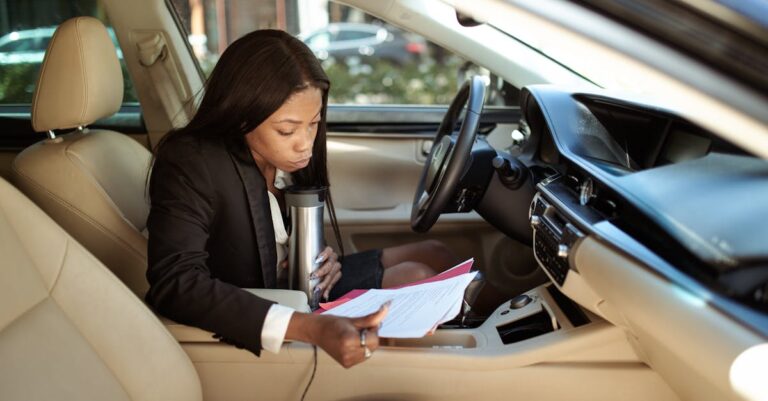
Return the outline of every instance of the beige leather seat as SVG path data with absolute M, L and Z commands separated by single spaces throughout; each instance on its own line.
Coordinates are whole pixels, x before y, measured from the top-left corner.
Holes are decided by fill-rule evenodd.
M 193 365 L 179 345 L 148 308 L 97 260 L 29 200 L 4 180 L 0 179 L 0 330 L 0 400 L 176 400 L 193 401 L 202 399 L 201 386 Z
M 110 116 L 119 110 L 123 95 L 122 73 L 113 43 L 101 22 L 91 17 L 79 17 L 64 22 L 56 31 L 47 50 L 36 89 L 32 109 L 32 125 L 37 132 L 74 129 L 71 133 L 39 142 L 20 153 L 13 163 L 13 178 L 17 186 L 69 233 L 98 258 L 138 295 L 143 296 L 147 289 L 145 274 L 147 264 L 145 226 L 148 214 L 148 206 L 145 196 L 145 182 L 151 155 L 148 150 L 127 136 L 113 131 L 87 129 L 88 125 L 99 119 Z

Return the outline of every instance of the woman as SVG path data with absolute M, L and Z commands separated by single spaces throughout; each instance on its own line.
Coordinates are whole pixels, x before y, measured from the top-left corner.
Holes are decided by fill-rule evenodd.
M 364 360 L 378 345 L 377 328 L 386 314 L 386 307 L 371 315 L 356 319 L 299 313 L 248 293 L 240 288 L 277 288 L 279 272 L 285 265 L 285 208 L 279 184 L 283 171 L 297 185 L 328 186 L 325 123 L 329 81 L 312 52 L 301 42 L 283 31 L 266 30 L 250 33 L 229 45 L 213 71 L 197 114 L 187 126 L 168 134 L 158 148 L 150 179 L 149 258 L 147 302 L 162 314 L 181 323 L 197 326 L 216 333 L 225 341 L 241 346 L 259 355 L 262 348 L 278 353 L 284 338 L 317 344 L 346 368 Z M 390 287 L 432 276 L 438 271 L 456 263 L 456 258 L 440 243 L 430 241 L 346 256 L 343 260 L 329 247 L 320 254 L 325 261 L 317 272 L 325 298 L 333 299 L 352 289 Z M 337 242 L 340 236 L 330 195 L 327 204 Z

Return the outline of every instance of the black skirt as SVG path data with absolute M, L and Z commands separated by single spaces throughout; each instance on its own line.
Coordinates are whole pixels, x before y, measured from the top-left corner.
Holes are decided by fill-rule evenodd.
M 384 268 L 381 262 L 382 249 L 374 249 L 344 256 L 341 269 L 342 277 L 331 290 L 329 300 L 334 300 L 344 295 L 348 292 L 355 289 L 377 289 L 381 288 Z

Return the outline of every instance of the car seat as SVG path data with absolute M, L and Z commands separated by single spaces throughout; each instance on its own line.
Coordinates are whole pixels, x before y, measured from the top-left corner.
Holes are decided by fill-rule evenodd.
M 145 277 L 147 265 L 147 241 L 144 235 L 149 208 L 145 193 L 145 184 L 152 153 L 126 135 L 114 131 L 88 128 L 94 121 L 113 115 L 120 109 L 123 96 L 123 79 L 115 48 L 103 24 L 93 17 L 77 17 L 66 21 L 57 28 L 47 50 L 35 91 L 32 109 L 32 125 L 36 132 L 49 132 L 49 138 L 32 145 L 17 156 L 12 165 L 12 176 L 15 184 L 20 189 L 88 250 L 110 269 L 135 293 L 142 297 L 149 287 Z M 57 137 L 53 130 L 73 130 Z
M 41 210 L 6 181 L 0 179 L 0 253 L 4 261 L 0 264 L 0 400 L 202 400 L 202 393 L 200 382 L 192 363 L 176 341 L 147 307 L 106 268 Z

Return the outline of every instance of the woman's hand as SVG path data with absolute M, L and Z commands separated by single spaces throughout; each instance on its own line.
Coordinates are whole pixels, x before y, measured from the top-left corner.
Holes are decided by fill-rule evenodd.
M 331 290 L 336 283 L 341 279 L 341 265 L 338 261 L 338 256 L 331 247 L 327 247 L 318 255 L 318 259 L 324 260 L 323 264 L 314 273 L 314 277 L 318 278 L 321 280 L 318 286 L 323 293 L 323 298 L 327 300 Z
M 315 315 L 295 312 L 292 316 L 286 334 L 286 339 L 294 339 L 314 344 L 320 347 L 344 367 L 349 368 L 366 360 L 366 346 L 371 353 L 379 347 L 378 327 L 388 313 L 388 305 L 383 305 L 378 311 L 366 316 L 354 319 L 329 315 Z M 363 345 L 361 331 L 365 331 Z

